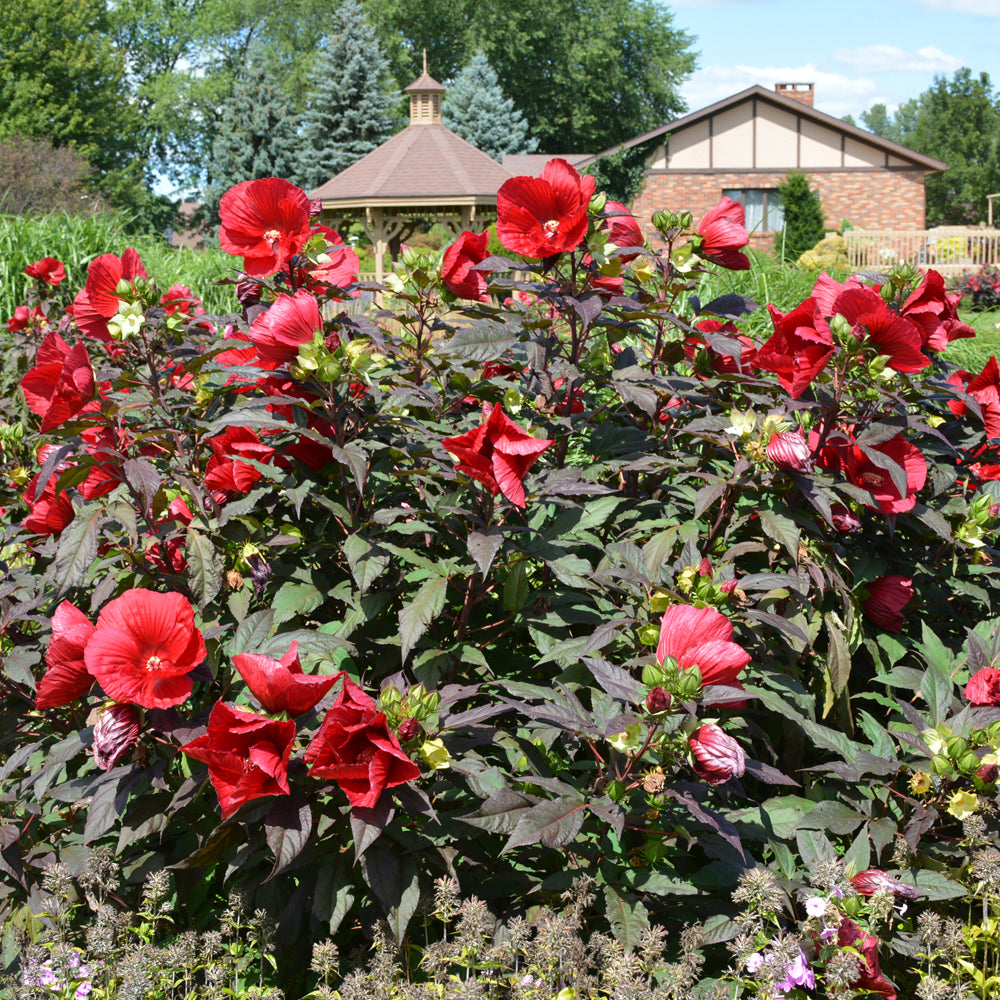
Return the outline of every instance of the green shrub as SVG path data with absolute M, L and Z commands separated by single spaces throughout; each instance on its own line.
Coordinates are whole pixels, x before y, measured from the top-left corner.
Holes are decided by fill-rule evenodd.
M 795 261 L 800 255 L 814 247 L 825 235 L 824 215 L 821 201 L 817 193 L 811 188 L 808 174 L 801 171 L 790 171 L 777 187 L 784 214 L 784 229 L 778 240 L 779 253 L 786 261 Z

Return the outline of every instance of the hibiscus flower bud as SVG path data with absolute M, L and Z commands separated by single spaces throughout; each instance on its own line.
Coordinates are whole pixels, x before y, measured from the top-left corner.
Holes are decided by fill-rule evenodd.
M 116 704 L 110 706 L 101 716 L 93 729 L 93 749 L 95 762 L 102 771 L 110 771 L 127 752 L 135 745 L 138 740 L 140 726 L 139 713 L 132 704 Z
M 417 718 L 409 717 L 401 720 L 397 729 L 397 734 L 401 743 L 406 743 L 416 739 L 420 732 L 420 725 Z
M 901 631 L 905 622 L 902 612 L 914 594 L 912 579 L 898 574 L 894 574 L 874 580 L 868 587 L 869 595 L 863 604 L 864 614 L 871 622 L 887 631 L 897 633 Z
M 689 746 L 694 757 L 694 771 L 710 785 L 721 785 L 731 778 L 743 776 L 745 769 L 745 754 L 739 744 L 714 724 L 708 724 L 703 726 L 689 738 Z
M 850 879 L 852 885 L 861 896 L 870 897 L 879 891 L 891 892 L 896 896 L 911 899 L 917 897 L 917 889 L 890 876 L 885 872 L 879 869 L 868 869 L 857 874 Z
M 835 505 L 832 509 L 832 519 L 834 527 L 838 530 L 846 534 L 855 534 L 861 530 L 861 523 L 859 518 L 851 511 L 847 508 L 841 505 Z
M 783 432 L 772 434 L 765 449 L 767 456 L 780 469 L 802 473 L 808 473 L 812 471 L 813 464 L 809 446 L 801 431 Z
M 996 782 L 998 775 L 998 766 L 995 764 L 983 764 L 976 772 L 976 777 L 983 781 L 984 783 L 989 784 Z
M 246 308 L 259 304 L 261 297 L 262 287 L 259 282 L 248 279 L 239 281 L 236 287 L 236 292 L 237 298 L 241 305 Z
M 646 700 L 646 710 L 651 714 L 656 714 L 667 711 L 670 707 L 672 701 L 672 697 L 670 693 L 660 686 L 655 686 L 647 693 Z

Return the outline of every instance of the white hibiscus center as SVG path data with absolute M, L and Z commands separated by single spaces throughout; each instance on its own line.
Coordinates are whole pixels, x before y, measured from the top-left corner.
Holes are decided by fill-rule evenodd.
M 542 227 L 544 231 L 546 238 L 553 239 L 558 231 L 559 224 L 558 220 L 550 219 L 544 223 Z
M 263 233 L 264 240 L 272 244 L 278 243 L 280 240 L 280 232 L 275 229 L 271 229 Z

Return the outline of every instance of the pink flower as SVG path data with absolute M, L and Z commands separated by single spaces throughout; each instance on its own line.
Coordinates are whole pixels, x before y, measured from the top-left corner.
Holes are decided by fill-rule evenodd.
M 554 441 L 534 438 L 519 427 L 505 415 L 499 403 L 489 413 L 485 422 L 478 427 L 457 437 L 443 440 L 442 445 L 460 459 L 457 469 L 482 483 L 495 494 L 501 493 L 516 506 L 525 508 L 523 479 L 531 465 Z
M 696 242 L 695 252 L 704 259 L 715 262 L 728 269 L 738 270 L 749 269 L 750 263 L 746 255 L 739 251 L 749 242 L 749 234 L 745 227 L 745 215 L 743 206 L 725 196 L 719 204 L 704 216 L 698 225 L 697 233 L 701 240 Z
M 905 622 L 902 612 L 914 595 L 912 579 L 898 574 L 878 578 L 868 585 L 868 596 L 863 603 L 863 609 L 866 616 L 870 621 L 887 631 L 897 633 L 901 631 Z
M 738 677 L 751 658 L 743 648 L 732 641 L 733 627 L 728 618 L 712 608 L 696 608 L 690 605 L 671 605 L 665 612 L 661 621 L 660 635 L 656 653 L 658 662 L 662 664 L 667 657 L 672 657 L 681 669 L 699 668 L 703 686 L 716 685 L 741 688 Z
M 689 738 L 689 746 L 694 758 L 694 768 L 697 774 L 711 785 L 721 785 L 733 777 L 741 777 L 745 771 L 745 754 L 737 742 L 724 733 L 717 725 L 709 724 L 703 726 Z
M 965 689 L 965 696 L 971 705 L 1000 707 L 1000 670 L 992 667 L 979 669 L 969 680 Z
M 93 731 L 93 750 L 96 764 L 102 771 L 110 771 L 118 762 L 137 742 L 140 729 L 139 713 L 132 704 L 115 704 L 108 707 L 95 725 Z
M 547 163 L 540 177 L 518 176 L 504 182 L 497 194 L 497 235 L 502 245 L 509 250 L 533 258 L 544 258 L 561 252 L 573 250 L 583 241 L 588 229 L 588 208 L 596 183 L 592 176 L 582 176 L 564 159 L 553 159 Z
M 487 283 L 486 274 L 470 269 L 488 256 L 489 231 L 484 231 L 478 235 L 465 230 L 455 242 L 444 253 L 441 265 L 441 278 L 448 289 L 459 298 L 482 301 L 488 301 L 489 297 L 486 293 Z

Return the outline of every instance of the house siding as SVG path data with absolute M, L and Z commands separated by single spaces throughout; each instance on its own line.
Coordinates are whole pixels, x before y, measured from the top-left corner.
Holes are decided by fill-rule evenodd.
M 925 170 L 882 169 L 824 170 L 808 171 L 812 187 L 817 190 L 822 201 L 827 229 L 836 229 L 845 218 L 854 228 L 899 230 L 923 229 L 925 224 Z M 774 189 L 788 171 L 707 171 L 651 170 L 647 174 L 644 184 L 632 204 L 632 210 L 642 226 L 649 228 L 654 210 L 691 211 L 696 221 L 718 203 L 724 189 L 759 188 Z M 773 235 L 751 234 L 751 246 L 762 249 L 772 247 Z

